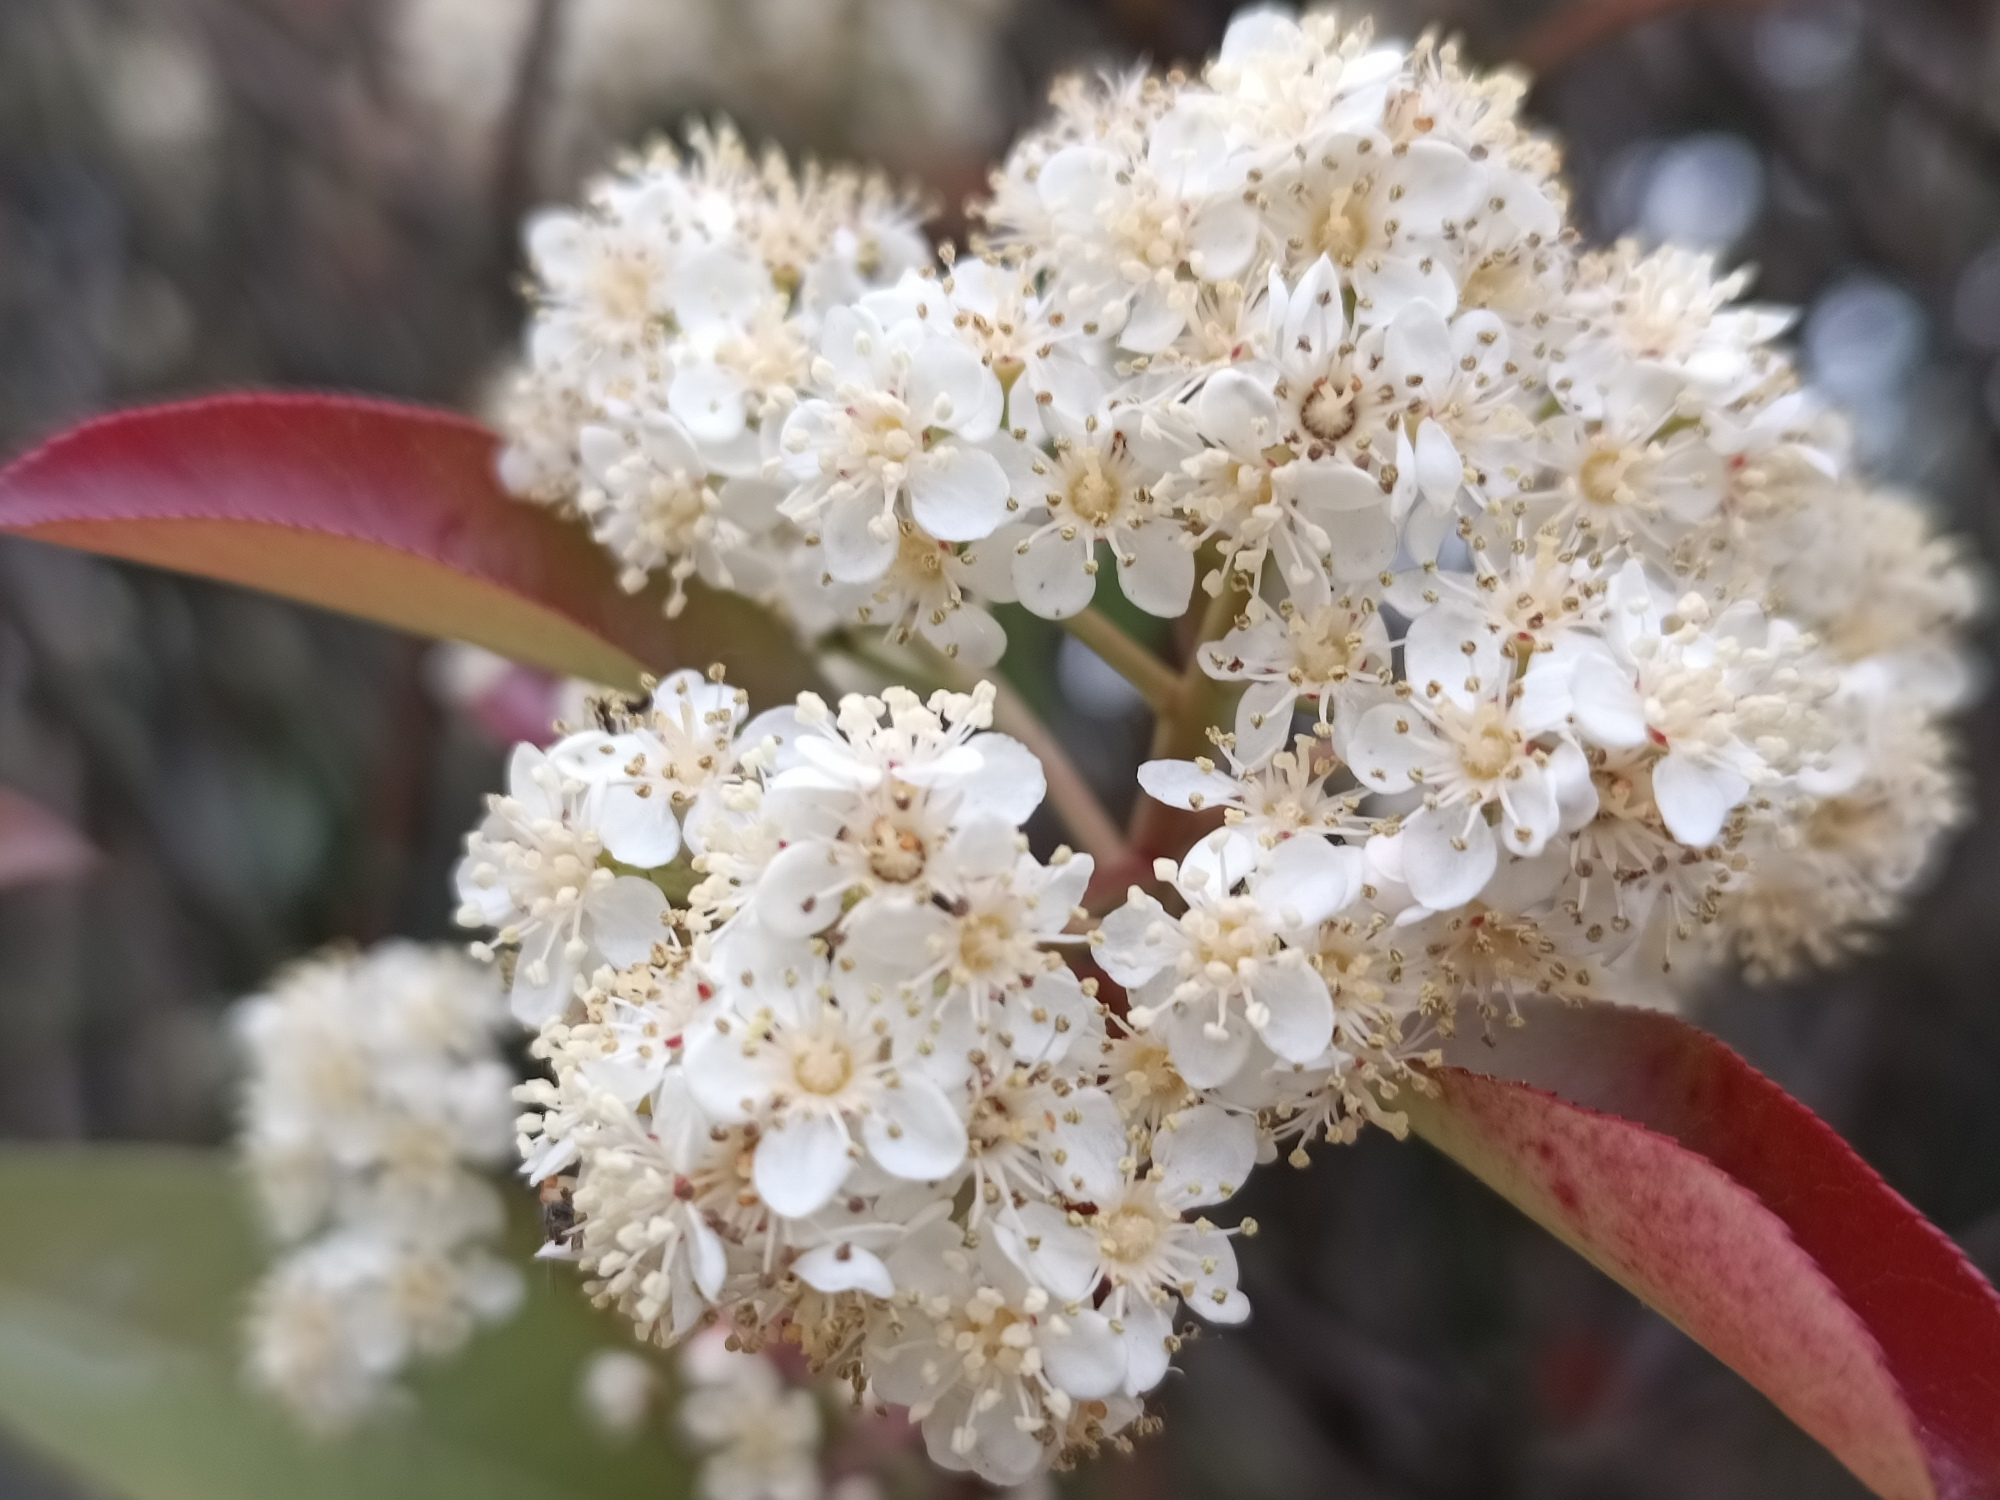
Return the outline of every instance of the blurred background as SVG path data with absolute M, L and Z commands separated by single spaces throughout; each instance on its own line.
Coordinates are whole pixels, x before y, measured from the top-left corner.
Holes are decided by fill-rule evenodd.
M 875 159 L 932 193 L 942 233 L 1059 70 L 1201 59 L 1227 23 L 1224 0 L 0 0 L 0 453 L 105 407 L 258 383 L 357 390 L 476 408 L 518 330 L 516 223 L 536 203 L 564 199 L 618 144 L 714 110 L 799 152 Z M 336 938 L 449 935 L 448 867 L 504 750 L 427 647 L 368 627 L 218 587 L 14 542 L 0 543 L 0 781 L 68 822 L 96 851 L 83 875 L 0 894 L 0 1137 L 217 1143 L 230 1128 L 224 1006 L 288 957 Z M 2000 403 L 2000 5 L 1987 0 L 1379 0 L 1342 7 L 1395 36 L 1457 31 L 1475 58 L 1533 68 L 1532 114 L 1564 139 L 1577 220 L 1591 238 L 1675 239 L 1757 267 L 1754 296 L 1803 308 L 1797 336 L 1808 378 L 1852 408 L 1866 462 L 1993 554 Z M 1373 1136 L 1247 1194 L 1267 1233 L 1244 1249 L 1253 1324 L 1195 1346 L 1168 1394 L 1168 1434 L 1079 1482 L 1093 1495 L 1381 1499 L 1860 1496 L 1860 1488 L 1738 1379 L 1441 1158 Z M 2000 1271 L 2000 706 L 1989 701 L 1965 726 L 1980 813 L 1904 926 L 1843 972 L 1707 996 L 1701 1018 L 1818 1111 L 1992 1275 Z M 1049 630 L 1019 643 L 1007 666 L 1110 783 L 1144 742 L 1143 711 L 1093 657 Z M 83 1494 L 0 1437 L 0 1498 L 76 1500 Z

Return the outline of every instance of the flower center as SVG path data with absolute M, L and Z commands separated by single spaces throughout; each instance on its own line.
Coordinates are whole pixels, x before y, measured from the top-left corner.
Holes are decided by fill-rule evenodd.
M 1459 753 L 1461 764 L 1468 775 L 1477 781 L 1493 781 L 1506 771 L 1515 758 L 1515 738 L 1509 731 L 1503 717 L 1489 704 L 1481 709 L 1461 743 Z
M 984 973 L 1003 967 L 1013 949 L 1013 928 L 1005 913 L 991 912 L 975 916 L 965 921 L 960 927 L 960 958 L 965 968 L 976 973 Z
M 914 880 L 924 872 L 927 859 L 926 843 L 918 832 L 900 825 L 888 815 L 876 817 L 865 842 L 871 872 L 878 878 L 890 883 L 903 884 Z
M 1103 1219 L 1099 1226 L 1099 1242 L 1102 1253 L 1123 1264 L 1131 1265 L 1144 1261 L 1153 1253 L 1161 1237 L 1161 1226 L 1157 1218 L 1143 1209 L 1127 1207 L 1119 1210 Z
M 1607 507 L 1619 504 L 1627 492 L 1626 474 L 1632 463 L 1632 455 L 1622 447 L 1607 444 L 1595 447 L 1584 460 L 1579 470 L 1578 485 L 1583 497 L 1594 504 Z
M 1118 513 L 1123 501 L 1123 488 L 1115 477 L 1107 472 L 1098 456 L 1094 453 L 1087 456 L 1082 467 L 1070 481 L 1067 497 L 1069 509 L 1081 520 L 1093 526 L 1105 524 Z
M 1359 414 L 1357 397 L 1362 385 L 1357 375 L 1344 383 L 1332 377 L 1323 377 L 1314 383 L 1300 409 L 1300 422 L 1309 433 L 1326 443 L 1337 443 L 1352 432 L 1357 423 Z
M 1307 682 L 1343 682 L 1354 668 L 1363 643 L 1361 634 L 1348 628 L 1350 620 L 1326 611 L 1316 613 L 1312 618 L 1295 620 L 1293 627 L 1294 662 Z
M 1367 219 L 1365 199 L 1357 184 L 1335 191 L 1314 226 L 1313 239 L 1316 248 L 1341 264 L 1350 266 L 1369 241 L 1370 227 Z
M 842 1042 L 828 1037 L 812 1037 L 799 1044 L 793 1054 L 794 1079 L 803 1091 L 821 1097 L 838 1094 L 848 1085 L 854 1073 L 852 1054 Z
M 601 307 L 617 321 L 638 325 L 652 317 L 652 270 L 643 258 L 630 255 L 615 255 L 601 259 L 597 266 L 592 289 Z

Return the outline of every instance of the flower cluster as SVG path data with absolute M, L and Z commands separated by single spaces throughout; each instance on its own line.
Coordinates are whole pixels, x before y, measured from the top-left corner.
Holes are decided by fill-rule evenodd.
M 580 1260 L 593 1294 L 663 1345 L 720 1321 L 741 1348 L 781 1339 L 879 1401 L 911 1408 L 938 1462 L 1008 1484 L 1135 1425 L 1141 1396 L 1165 1374 L 1180 1301 L 1213 1322 L 1245 1317 L 1229 1234 L 1199 1215 L 1245 1181 L 1257 1150 L 1254 1122 L 1166 1087 L 1160 1050 L 1124 1033 L 1062 955 L 1081 946 L 1091 859 L 1062 850 L 1037 860 L 1019 830 L 1045 793 L 1040 765 L 1017 741 L 988 729 L 993 692 L 849 696 L 833 711 L 816 697 L 754 719 L 726 686 L 679 673 L 643 704 L 599 704 L 603 725 L 515 758 L 515 783 L 462 867 L 466 921 L 498 925 L 543 1022 L 534 1050 L 554 1076 L 522 1086 L 525 1173 L 566 1207 L 548 1252 Z M 662 753 L 671 727 L 696 723 L 710 739 L 699 758 Z M 503 817 L 535 840 L 497 854 L 492 825 Z M 513 802 L 533 802 L 534 820 L 502 813 Z
M 821 1475 L 821 1415 L 812 1391 L 787 1384 L 778 1366 L 766 1356 L 728 1349 L 727 1335 L 718 1328 L 685 1344 L 679 1365 L 683 1385 L 675 1418 L 682 1435 L 701 1457 L 695 1484 L 697 1500 L 819 1500 L 824 1492 Z
M 501 1200 L 479 1172 L 506 1157 L 513 1075 L 496 1053 L 505 1007 L 492 974 L 457 953 L 398 941 L 359 954 L 308 959 L 285 973 L 271 993 L 243 1001 L 234 1018 L 248 1062 L 240 1145 L 269 1233 L 286 1249 L 256 1295 L 248 1332 L 252 1376 L 313 1427 L 336 1431 L 369 1414 L 391 1396 L 393 1377 L 413 1358 L 450 1354 L 480 1325 L 509 1315 L 521 1295 L 520 1273 L 487 1250 L 502 1222 Z
M 1804 388 L 1777 340 L 1788 322 L 1698 255 L 1576 244 L 1552 147 L 1517 124 L 1520 80 L 1467 74 L 1449 46 L 1384 49 L 1327 16 L 1245 11 L 1203 74 L 1072 82 L 994 176 L 972 255 L 923 260 L 889 202 L 843 179 L 751 172 L 704 137 L 692 168 L 662 156 L 607 184 L 592 215 L 543 221 L 532 240 L 544 287 L 505 474 L 524 493 L 575 505 L 629 571 L 737 588 L 785 608 L 804 635 L 865 624 L 977 665 L 1005 649 L 995 602 L 1069 620 L 1113 585 L 1141 611 L 1193 618 L 1179 681 L 1151 693 L 1177 754 L 1138 771 L 1175 836 L 1142 843 L 1154 876 L 1088 932 L 1089 858 L 1034 859 L 1017 833 L 1044 788 L 1034 756 L 987 728 L 985 695 L 811 700 L 753 721 L 732 693 L 686 675 L 516 768 L 461 872 L 466 921 L 495 926 L 554 1080 L 529 1086 L 528 1171 L 573 1193 L 576 1254 L 600 1295 L 664 1341 L 721 1318 L 747 1346 L 778 1335 L 919 1417 L 939 1461 L 1007 1482 L 1130 1426 L 1174 1344 L 1174 1305 L 1226 1322 L 1244 1316 L 1227 1235 L 1193 1213 L 1230 1195 L 1258 1154 L 1387 1124 L 1461 1014 L 1512 1023 L 1525 996 L 1659 998 L 1725 958 L 1767 973 L 1830 957 L 1895 908 L 1962 807 L 1944 721 L 1968 689 L 1957 635 L 1979 602 L 1972 572 L 1911 504 L 1855 477 L 1844 422 Z M 1115 1016 L 1064 949 L 1080 940 L 1130 1000 Z M 1135 680 L 1173 673 L 1127 640 Z M 1104 616 L 1077 631 L 1112 647 Z

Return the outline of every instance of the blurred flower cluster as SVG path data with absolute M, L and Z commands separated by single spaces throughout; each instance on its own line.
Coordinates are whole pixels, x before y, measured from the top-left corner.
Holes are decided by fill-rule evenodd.
M 303 961 L 280 975 L 271 992 L 242 1002 L 235 1017 L 246 1060 L 241 1148 L 268 1231 L 283 1252 L 253 1300 L 248 1337 L 251 1375 L 312 1427 L 335 1430 L 349 1426 L 392 1398 L 394 1376 L 414 1358 L 437 1358 L 458 1349 L 478 1325 L 507 1317 L 522 1295 L 520 1272 L 490 1252 L 504 1220 L 501 1200 L 482 1172 L 506 1154 L 512 1073 L 497 1053 L 506 1012 L 493 974 L 457 953 L 395 940 L 362 955 L 335 954 Z

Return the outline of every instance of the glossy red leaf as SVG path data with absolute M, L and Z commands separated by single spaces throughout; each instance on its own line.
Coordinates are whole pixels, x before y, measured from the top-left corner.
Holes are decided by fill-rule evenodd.
M 1442 1098 L 1411 1101 L 1413 1128 L 1673 1321 L 1765 1393 L 1879 1494 L 1894 1500 L 1975 1500 L 2000 1496 L 2000 1296 L 1946 1237 L 1882 1181 L 1827 1124 L 1711 1036 L 1669 1015 L 1602 1005 L 1572 1010 L 1536 1005 L 1523 1029 L 1500 1036 L 1492 1049 L 1460 1041 L 1449 1066 L 1439 1076 Z
M 251 394 L 139 409 L 89 421 L 0 470 L 0 531 L 248 586 L 427 635 L 470 642 L 547 670 L 614 685 L 630 685 L 640 674 L 721 661 L 760 704 L 787 698 L 816 681 L 784 626 L 746 599 L 696 590 L 678 620 L 665 620 L 657 592 L 628 595 L 619 590 L 610 561 L 578 525 L 508 497 L 495 478 L 495 435 L 454 414 L 370 400 L 310 395 Z
M 96 850 L 69 824 L 30 799 L 12 790 L 0 787 L 0 890 L 73 878 L 86 872 L 97 858 Z

